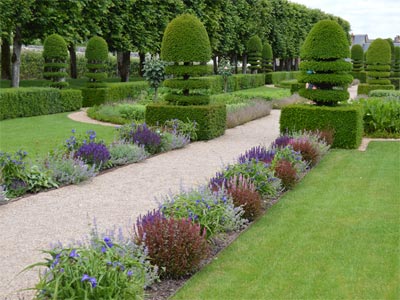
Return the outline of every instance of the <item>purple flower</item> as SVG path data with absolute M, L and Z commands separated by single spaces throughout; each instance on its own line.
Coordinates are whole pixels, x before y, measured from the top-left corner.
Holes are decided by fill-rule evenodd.
M 110 154 L 107 148 L 104 144 L 91 142 L 92 143 L 87 144 L 83 144 L 78 150 L 75 155 L 80 158 L 87 163 L 90 164 L 100 165 L 106 163 L 110 158 Z
M 273 159 L 275 155 L 275 151 L 273 150 L 268 150 L 266 147 L 262 146 L 256 146 L 247 151 L 239 157 L 238 161 L 241 165 L 242 164 L 246 163 L 252 160 L 259 161 L 261 161 L 265 163 L 270 163 Z
M 70 252 L 69 257 L 71 258 L 75 258 L 79 257 L 79 255 L 76 250 L 77 249 L 74 249 Z
M 130 277 L 133 275 L 133 271 L 130 270 L 127 272 L 127 276 Z
M 55 257 L 50 267 L 52 269 L 59 263 L 61 255 L 61 253 L 58 253 Z
M 92 288 L 96 287 L 97 285 L 97 281 L 95 277 L 90 277 L 89 275 L 85 274 L 84 273 L 81 279 L 81 282 L 88 281 L 90 282 Z
M 272 143 L 272 147 L 275 148 L 283 148 L 290 144 L 290 143 L 293 139 L 292 137 L 285 135 L 279 137 Z
M 112 248 L 113 246 L 113 244 L 110 238 L 109 237 L 105 237 L 103 240 L 109 248 Z
M 161 145 L 161 139 L 160 135 L 153 131 L 144 123 L 145 124 L 139 125 L 133 124 L 132 126 L 133 128 L 130 133 L 130 142 L 135 143 L 139 145 L 143 145 L 148 152 L 153 154 L 158 152 Z

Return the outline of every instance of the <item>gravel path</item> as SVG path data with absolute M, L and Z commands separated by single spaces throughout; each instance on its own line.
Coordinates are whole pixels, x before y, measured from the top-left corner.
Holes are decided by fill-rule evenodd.
M 269 116 L 226 131 L 225 135 L 210 141 L 192 143 L 185 148 L 158 155 L 139 163 L 120 168 L 96 177 L 90 182 L 79 185 L 74 185 L 30 196 L 6 205 L 0 206 L 0 257 L 1 261 L 0 276 L 0 299 L 19 299 L 14 291 L 35 285 L 37 277 L 37 271 L 17 275 L 25 266 L 43 260 L 39 249 L 48 249 L 50 243 L 58 241 L 66 242 L 81 238 L 89 232 L 89 224 L 95 216 L 100 229 L 111 228 L 115 225 L 127 228 L 131 220 L 135 220 L 138 215 L 158 206 L 155 197 L 180 190 L 180 186 L 189 187 L 203 183 L 225 164 L 231 162 L 247 149 L 260 144 L 268 145 L 279 135 L 279 110 L 273 110 Z M 32 293 L 24 292 L 19 294 L 30 300 Z

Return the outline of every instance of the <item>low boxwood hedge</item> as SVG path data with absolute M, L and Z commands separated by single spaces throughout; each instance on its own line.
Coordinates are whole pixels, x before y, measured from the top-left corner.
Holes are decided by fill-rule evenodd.
M 52 114 L 69 111 L 77 110 L 82 107 L 82 95 L 80 90 L 61 90 L 54 88 L 46 88 L 33 87 L 29 88 L 9 88 L 0 90 L 0 120 L 22 117 L 27 117 L 41 115 Z
M 273 72 L 266 75 L 272 76 L 271 77 L 271 83 L 276 84 L 277 84 L 282 81 L 289 80 L 297 79 L 301 72 L 299 71 L 295 71 L 287 72 L 281 71 L 283 72 Z
M 359 84 L 357 90 L 357 94 L 360 95 L 367 95 L 373 90 L 394 90 L 394 85 L 389 85 L 373 84 L 369 84 L 363 83 L 365 84 Z
M 199 140 L 209 140 L 224 134 L 226 125 L 226 105 L 201 105 L 185 106 L 171 105 L 164 103 L 157 103 L 153 104 L 150 104 L 146 106 L 145 120 L 148 125 L 156 125 L 163 124 L 166 120 L 177 119 L 184 121 L 188 120 L 195 121 L 198 125 L 198 131 L 197 135 Z
M 287 131 L 291 132 L 303 130 L 334 130 L 334 140 L 333 147 L 338 148 L 356 148 L 360 145 L 363 133 L 363 112 L 362 107 L 357 105 L 351 106 L 339 106 L 333 107 L 319 106 L 295 104 L 296 105 L 290 105 L 282 108 L 280 120 L 280 131 L 283 133 Z

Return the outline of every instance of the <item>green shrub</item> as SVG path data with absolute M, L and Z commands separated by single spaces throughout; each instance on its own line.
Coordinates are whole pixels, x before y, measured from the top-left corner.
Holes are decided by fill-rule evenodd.
M 271 81 L 273 84 L 277 84 L 282 81 L 289 80 L 297 79 L 301 72 L 297 71 L 286 72 L 284 71 L 282 72 L 273 72 L 271 75 Z M 265 75 L 269 75 L 271 74 L 267 74 Z
M 400 76 L 400 46 L 396 46 L 394 49 L 394 61 L 392 69 L 391 77 L 395 78 L 399 78 Z
M 400 101 L 400 91 L 390 90 L 374 90 L 368 93 L 370 94 L 367 94 L 371 97 L 387 97 L 394 98 Z
M 280 120 L 280 131 L 283 133 L 287 131 L 292 132 L 304 130 L 334 130 L 334 141 L 332 146 L 336 148 L 357 148 L 361 142 L 363 131 L 363 120 L 362 122 L 363 113 L 362 108 L 358 106 L 347 106 L 329 107 L 306 105 L 290 105 L 282 108 Z
M 389 79 L 390 75 L 391 55 L 391 51 L 390 46 L 386 40 L 380 39 L 378 38 L 372 42 L 366 54 L 366 58 L 367 68 L 366 67 L 367 75 L 367 83 L 371 85 L 390 85 L 390 81 Z
M 400 78 L 390 78 L 391 84 L 392 85 L 393 85 L 395 90 L 400 90 Z
M 273 71 L 273 67 L 272 63 L 273 59 L 273 54 L 271 45 L 267 42 L 265 43 L 264 43 L 262 51 L 262 72 L 264 73 L 268 73 Z
M 376 90 L 394 90 L 394 86 L 393 85 L 389 85 L 371 84 L 367 84 L 363 83 L 365 84 L 359 84 L 357 90 L 357 94 L 360 95 L 368 95 L 371 91 Z
M 353 64 L 353 72 L 356 73 L 357 73 L 363 70 L 364 64 L 364 53 L 363 49 L 361 45 L 356 44 L 352 46 L 351 51 L 351 57 Z
M 261 39 L 256 35 L 253 35 L 248 41 L 246 46 L 246 50 L 248 59 L 248 64 L 249 62 L 250 66 L 251 73 L 257 73 L 257 71 L 261 69 L 262 54 L 263 48 Z
M 189 120 L 192 121 L 196 121 L 198 130 L 198 140 L 209 140 L 224 134 L 226 121 L 226 105 L 184 106 L 169 105 L 164 103 L 158 103 L 156 104 L 150 104 L 146 106 L 145 120 L 148 125 L 159 125 L 165 123 L 165 121 L 173 119 L 178 119 L 185 122 Z
M 299 89 L 299 94 L 304 97 L 313 100 L 319 105 L 335 105 L 337 102 L 349 99 L 347 87 L 353 80 L 352 76 L 347 73 L 351 71 L 351 63 L 343 61 L 350 56 L 349 45 L 346 34 L 342 28 L 337 22 L 330 20 L 321 20 L 311 30 L 306 39 L 301 49 L 301 58 L 300 69 L 302 72 L 299 78 L 299 83 L 309 83 L 309 89 L 303 88 Z M 310 88 L 315 86 L 317 89 Z
M 60 35 L 56 34 L 52 34 L 45 39 L 43 47 L 44 69 L 43 77 L 52 81 L 51 87 L 62 88 L 68 86 L 68 82 L 64 81 L 68 74 L 66 71 L 67 67 L 67 63 L 68 53 L 67 45 L 64 39 Z
M 67 111 L 73 111 L 79 109 L 82 105 L 82 96 L 79 90 L 60 90 L 52 88 L 20 88 L 16 89 L 10 88 L 0 90 L 0 120 L 12 118 L 33 116 L 51 114 Z
M 108 74 L 105 72 L 107 57 L 108 59 L 108 47 L 107 43 L 103 38 L 96 36 L 95 36 L 90 39 L 89 40 L 86 48 L 85 55 L 87 62 L 86 66 L 88 71 L 85 75 L 89 78 L 89 87 L 98 87 L 102 86 L 101 82 L 105 80 Z
M 88 109 L 87 113 L 90 118 L 95 119 L 101 121 L 108 122 L 116 124 L 125 124 L 134 122 L 137 123 L 143 123 L 145 118 L 145 105 L 124 103 L 114 105 L 116 104 L 105 104 L 98 106 L 94 106 Z

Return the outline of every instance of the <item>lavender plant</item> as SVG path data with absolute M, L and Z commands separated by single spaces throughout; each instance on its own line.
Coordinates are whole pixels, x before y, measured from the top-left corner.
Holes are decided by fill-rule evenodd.
M 285 147 L 290 144 L 290 143 L 292 140 L 294 138 L 286 134 L 284 135 L 282 135 L 277 138 L 276 139 L 272 144 L 271 147 L 274 148 L 281 148 Z
M 150 155 L 146 151 L 143 146 L 139 146 L 135 144 L 128 144 L 120 142 L 110 145 L 110 164 L 118 166 L 141 161 L 147 158 Z
M 243 154 L 239 156 L 238 161 L 240 164 L 245 163 L 254 160 L 258 162 L 264 162 L 265 164 L 269 164 L 273 160 L 275 153 L 276 152 L 272 149 L 268 149 L 264 146 L 256 146 L 247 151 Z
M 168 217 L 172 217 L 176 219 L 184 219 L 189 218 L 192 222 L 200 225 L 202 230 L 206 232 L 207 239 L 218 233 L 223 232 L 239 230 L 246 224 L 246 220 L 242 216 L 244 212 L 241 207 L 235 207 L 231 197 L 227 196 L 223 191 L 213 192 L 207 187 L 203 186 L 196 189 L 182 190 L 178 195 L 168 195 L 162 198 L 162 203 L 159 208 L 163 214 Z
M 125 142 L 144 146 L 147 152 L 154 154 L 160 152 L 161 148 L 161 138 L 160 134 L 154 131 L 145 124 L 146 123 L 140 124 L 132 123 L 132 124 L 121 126 L 118 130 L 119 139 Z
M 190 138 L 185 135 L 183 135 L 177 132 L 165 132 L 167 131 L 160 133 L 161 137 L 161 151 L 169 151 L 175 149 L 183 148 L 184 147 L 190 143 Z
M 87 144 L 83 144 L 75 153 L 75 157 L 77 157 L 81 159 L 86 163 L 91 165 L 95 165 L 98 169 L 102 168 L 106 168 L 108 166 L 107 163 L 108 162 L 110 158 L 110 154 L 108 148 L 102 143 L 91 142 Z

